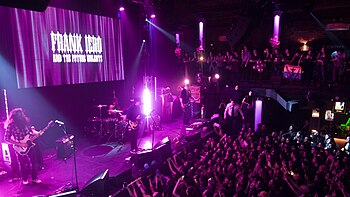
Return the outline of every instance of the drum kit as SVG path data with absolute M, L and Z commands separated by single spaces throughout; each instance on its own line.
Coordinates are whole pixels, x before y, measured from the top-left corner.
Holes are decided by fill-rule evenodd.
M 102 112 L 105 112 L 104 108 L 107 108 L 107 105 L 100 104 L 95 106 L 98 110 L 98 116 L 96 116 L 89 118 L 87 122 L 87 126 L 85 128 L 85 132 L 90 135 L 97 138 L 99 141 L 103 141 L 108 140 L 106 141 L 110 142 L 114 140 L 119 143 L 123 143 L 124 138 L 127 125 L 126 117 L 127 116 L 122 114 L 123 112 L 122 110 L 112 109 L 105 110 L 108 112 L 108 117 L 104 117 L 104 113 Z

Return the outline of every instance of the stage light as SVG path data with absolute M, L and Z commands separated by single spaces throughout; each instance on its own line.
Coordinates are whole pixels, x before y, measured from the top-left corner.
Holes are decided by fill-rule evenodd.
M 146 141 L 143 146 L 142 148 L 146 150 L 151 150 L 152 148 L 152 142 L 150 141 Z
M 143 39 L 142 42 L 145 43 L 147 41 Z
M 144 115 L 149 116 L 152 110 L 151 92 L 150 91 L 148 88 L 145 88 L 143 92 L 143 98 L 142 96 L 143 102 L 143 114 L 146 114 Z
M 119 10 L 120 12 L 121 10 L 121 12 L 125 10 L 125 8 L 124 7 L 120 7 Z
M 215 79 L 219 79 L 220 77 L 220 75 L 218 74 L 216 74 L 214 75 Z
M 309 50 L 309 45 L 308 47 L 307 43 L 303 43 L 303 44 L 300 48 L 301 51 L 305 52 Z
M 255 125 L 254 129 L 257 130 L 258 128 L 258 124 L 261 123 L 262 119 L 262 116 L 263 112 L 262 114 L 263 105 L 263 101 L 261 100 L 256 100 L 255 103 L 255 123 L 254 127 Z
M 154 14 L 153 14 L 149 17 L 154 18 L 157 16 Z
M 190 83 L 189 79 L 185 79 L 184 81 L 185 85 L 188 85 Z
M 199 23 L 199 39 L 200 43 L 199 48 L 200 50 L 204 50 L 204 23 L 205 22 L 201 21 Z
M 280 20 L 282 12 L 280 11 L 275 11 L 274 21 L 273 36 L 273 37 L 269 39 L 271 40 L 269 40 L 272 47 L 275 48 L 279 46 L 280 44 L 279 38 L 280 24 Z
M 169 137 L 166 137 L 164 138 L 160 141 L 164 144 L 170 142 L 170 141 Z
M 200 61 L 204 61 L 204 57 L 202 56 L 200 56 L 199 59 Z
M 276 13 L 276 15 L 274 17 L 274 33 L 273 37 L 279 39 L 280 22 L 280 13 Z

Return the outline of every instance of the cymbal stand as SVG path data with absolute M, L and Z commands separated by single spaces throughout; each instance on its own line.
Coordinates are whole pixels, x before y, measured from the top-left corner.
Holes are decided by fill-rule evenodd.
M 115 121 L 114 126 L 114 132 L 112 132 L 108 139 L 109 143 L 111 140 L 113 136 L 114 138 L 119 144 L 123 145 L 123 143 L 125 131 L 127 124 L 125 125 L 121 124 L 124 122 L 120 121 Z
M 160 129 L 159 125 L 157 124 L 154 118 L 154 116 L 151 112 L 150 116 L 152 121 L 153 121 L 152 136 L 152 151 L 154 148 L 154 131 L 157 130 L 159 131 Z

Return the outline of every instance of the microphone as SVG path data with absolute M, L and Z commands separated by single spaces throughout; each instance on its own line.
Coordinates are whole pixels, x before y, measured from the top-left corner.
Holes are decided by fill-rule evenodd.
M 55 120 L 55 123 L 59 125 L 64 125 L 64 122 L 57 120 Z

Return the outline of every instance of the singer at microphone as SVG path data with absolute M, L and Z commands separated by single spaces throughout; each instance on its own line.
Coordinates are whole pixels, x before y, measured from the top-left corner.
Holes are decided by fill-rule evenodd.
M 60 125 L 64 125 L 64 122 L 57 120 L 55 120 L 55 123 Z

